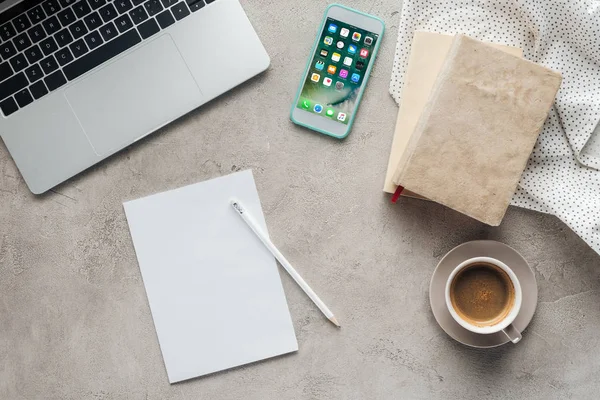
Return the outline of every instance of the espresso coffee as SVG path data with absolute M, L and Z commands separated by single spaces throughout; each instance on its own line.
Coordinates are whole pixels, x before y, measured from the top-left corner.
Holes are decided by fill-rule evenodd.
M 454 278 L 450 287 L 450 297 L 453 307 L 461 318 L 471 324 L 482 327 L 494 325 L 504 319 L 512 309 L 515 299 L 515 289 L 510 278 L 506 272 L 493 264 L 477 262 L 463 268 Z

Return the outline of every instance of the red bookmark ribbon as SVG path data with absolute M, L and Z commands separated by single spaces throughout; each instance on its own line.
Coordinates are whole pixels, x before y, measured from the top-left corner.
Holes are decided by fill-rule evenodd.
M 391 199 L 392 204 L 393 203 L 396 203 L 404 189 L 404 187 L 400 186 L 398 186 Z

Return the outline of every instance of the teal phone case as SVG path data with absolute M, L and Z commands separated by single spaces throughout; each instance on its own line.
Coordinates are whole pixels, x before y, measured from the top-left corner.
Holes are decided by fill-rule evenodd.
M 380 45 L 381 44 L 385 29 L 385 24 L 383 20 L 375 16 L 335 3 L 328 6 L 325 11 L 322 22 L 319 27 L 318 31 L 304 70 L 300 84 L 290 111 L 290 118 L 293 123 L 310 129 L 315 131 L 338 139 L 342 139 L 348 136 L 351 130 L 359 108 L 361 103 L 362 97 L 367 86 L 371 71 L 377 56 Z M 295 120 L 293 116 L 293 112 L 296 107 L 305 80 L 311 64 L 312 59 L 319 42 L 321 34 L 326 22 L 328 12 L 331 7 L 339 7 L 367 17 L 375 19 L 381 22 L 383 28 L 379 38 L 374 48 L 372 60 L 366 71 L 365 78 L 360 92 L 358 95 L 356 110 L 353 114 L 348 124 L 348 128 L 345 135 L 339 136 L 314 126 Z

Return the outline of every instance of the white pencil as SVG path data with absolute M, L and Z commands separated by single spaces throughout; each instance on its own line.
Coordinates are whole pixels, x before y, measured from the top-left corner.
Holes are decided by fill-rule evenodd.
M 329 320 L 338 327 L 341 327 L 334 315 L 330 310 L 310 287 L 292 266 L 276 247 L 262 230 L 244 206 L 236 199 L 231 199 L 230 202 L 234 209 L 241 217 L 258 237 L 266 247 L 281 264 L 294 280 L 302 289 Z

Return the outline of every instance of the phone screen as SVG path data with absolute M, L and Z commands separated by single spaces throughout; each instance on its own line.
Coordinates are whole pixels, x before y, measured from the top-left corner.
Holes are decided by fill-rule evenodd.
M 360 91 L 364 81 L 364 77 L 379 35 L 351 25 L 328 17 L 321 34 L 314 54 L 297 104 L 298 108 L 344 124 L 348 124 L 356 108 Z

